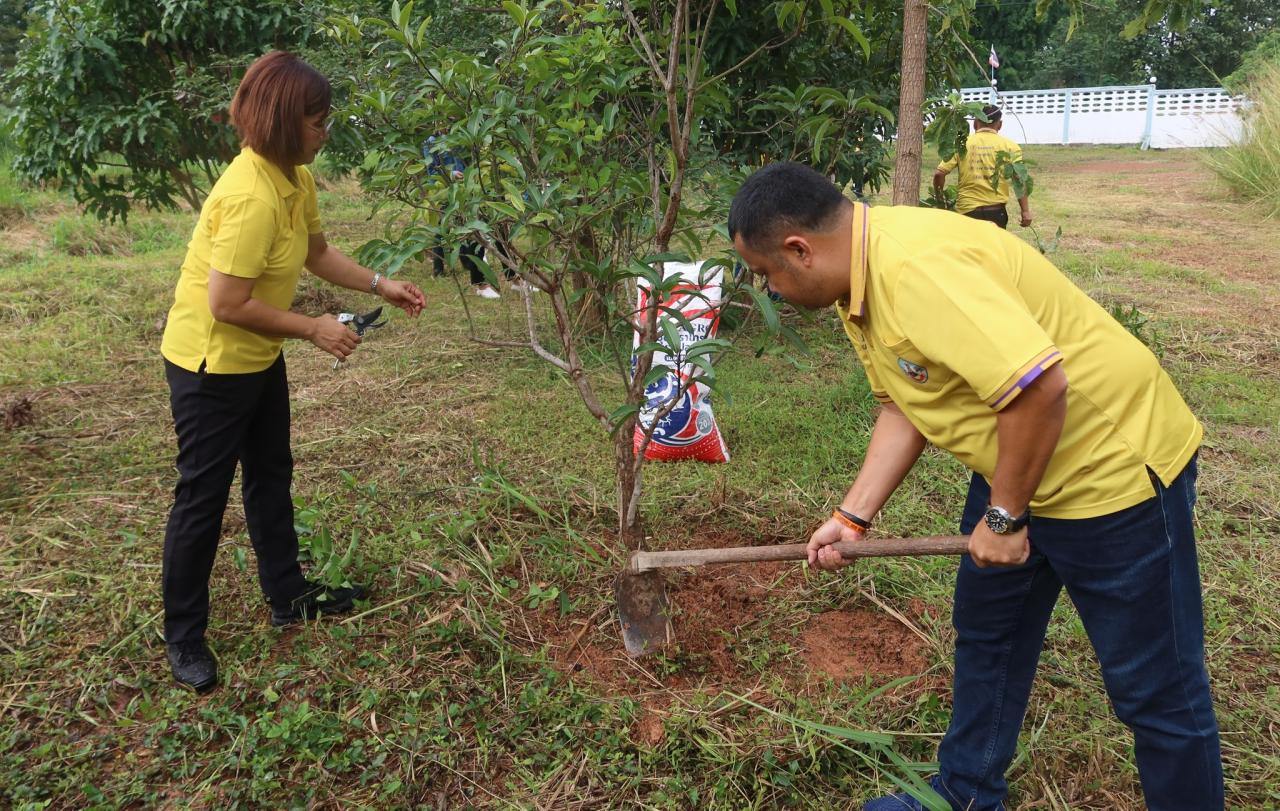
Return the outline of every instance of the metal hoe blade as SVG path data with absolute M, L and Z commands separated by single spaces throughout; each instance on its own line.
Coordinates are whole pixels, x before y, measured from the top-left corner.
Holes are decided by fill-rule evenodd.
M 615 580 L 615 594 L 624 645 L 628 654 L 636 658 L 651 653 L 671 642 L 674 636 L 669 614 L 669 608 L 664 581 L 658 571 L 639 573 L 624 570 Z

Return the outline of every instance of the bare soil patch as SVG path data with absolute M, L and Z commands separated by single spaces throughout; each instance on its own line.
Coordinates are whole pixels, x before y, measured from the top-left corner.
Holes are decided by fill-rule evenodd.
M 869 610 L 829 612 L 816 616 L 801 635 L 804 659 L 812 669 L 823 673 L 838 681 L 860 681 L 868 675 L 894 678 L 923 672 L 927 666 L 921 640 L 899 621 L 883 613 Z
M 800 567 L 794 564 L 769 563 L 713 566 L 667 575 L 667 592 L 676 642 L 661 654 L 634 661 L 623 648 L 612 603 L 586 627 L 582 618 L 560 618 L 547 611 L 530 613 L 529 622 L 547 642 L 554 666 L 567 674 L 585 676 L 612 694 L 634 695 L 636 686 L 676 690 L 699 689 L 708 691 L 749 687 L 758 677 L 743 660 L 751 656 L 751 645 L 780 645 L 792 639 L 786 627 L 770 621 L 786 610 L 785 596 L 797 588 L 801 580 Z
M 645 710 L 638 715 L 631 728 L 631 736 L 633 740 L 652 746 L 660 744 L 665 737 L 665 730 L 661 716 L 654 712 Z
M 611 602 L 588 621 L 580 617 L 559 618 L 552 610 L 524 613 L 532 633 L 544 640 L 553 667 L 573 678 L 587 678 L 609 695 L 629 696 L 643 706 L 631 729 L 633 740 L 653 745 L 663 740 L 663 712 L 684 692 L 748 694 L 759 684 L 763 667 L 802 690 L 811 683 L 814 671 L 840 681 L 860 681 L 869 676 L 878 681 L 925 673 L 929 666 L 924 642 L 897 619 L 876 608 L 856 608 L 815 615 L 808 614 L 791 600 L 804 585 L 803 568 L 792 562 L 706 566 L 667 574 L 667 590 L 676 642 L 662 653 L 637 660 L 626 655 Z M 715 548 L 745 544 L 742 538 L 720 535 L 690 540 L 687 547 Z M 920 607 L 912 605 L 911 613 L 922 614 Z M 800 624 L 805 628 L 797 635 L 793 629 Z

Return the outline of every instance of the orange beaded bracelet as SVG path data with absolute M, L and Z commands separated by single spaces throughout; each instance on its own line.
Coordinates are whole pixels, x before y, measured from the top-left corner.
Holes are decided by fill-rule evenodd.
M 832 514 L 832 517 L 836 519 L 845 526 L 858 532 L 865 533 L 870 529 L 870 523 L 856 515 L 841 508 L 837 508 Z

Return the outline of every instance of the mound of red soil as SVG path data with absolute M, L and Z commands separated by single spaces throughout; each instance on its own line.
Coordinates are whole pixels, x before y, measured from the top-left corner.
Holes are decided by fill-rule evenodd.
M 808 617 L 796 612 L 793 621 L 777 621 L 789 595 L 803 587 L 803 570 L 798 563 L 781 562 L 709 566 L 669 572 L 665 576 L 676 643 L 657 655 L 631 660 L 622 646 L 616 617 L 602 608 L 588 628 L 583 618 L 561 618 L 546 610 L 527 618 L 535 635 L 546 641 L 553 666 L 565 673 L 584 676 L 605 687 L 609 693 L 640 698 L 643 694 L 683 689 L 728 690 L 741 694 L 755 685 L 759 676 L 749 663 L 753 651 L 748 646 L 783 644 L 800 649 L 801 657 L 793 662 L 770 662 L 770 668 L 804 666 L 796 681 L 804 682 L 812 671 L 826 674 L 838 680 L 860 680 L 866 676 L 889 678 L 925 673 L 927 662 L 924 641 L 900 621 L 875 607 L 825 613 Z M 741 545 L 744 539 L 717 536 L 699 539 L 704 547 Z M 798 640 L 792 630 L 798 623 L 803 627 Z M 914 604 L 907 613 L 919 615 L 922 609 Z M 642 737 L 654 734 L 651 728 L 637 731 Z
M 603 611 L 588 629 L 581 618 L 561 619 L 544 610 L 528 620 L 549 643 L 548 650 L 557 668 L 571 674 L 582 674 L 620 694 L 635 695 L 638 689 L 735 688 L 755 681 L 735 654 L 739 638 L 771 616 L 772 606 L 782 593 L 796 589 L 802 576 L 798 565 L 769 563 L 707 567 L 667 575 L 667 592 L 676 642 L 659 654 L 634 660 L 625 653 L 615 615 Z
M 655 746 L 661 743 L 665 736 L 665 731 L 661 717 L 653 711 L 642 711 L 637 717 L 630 730 L 632 739 L 650 746 Z

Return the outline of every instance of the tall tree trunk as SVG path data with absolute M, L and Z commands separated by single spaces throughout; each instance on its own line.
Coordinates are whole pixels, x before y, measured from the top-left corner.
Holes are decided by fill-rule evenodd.
M 927 37 L 927 5 L 925 0 L 904 0 L 902 63 L 893 192 L 893 205 L 917 205 L 919 200 L 921 173 L 923 126 L 922 114 L 926 81 Z

